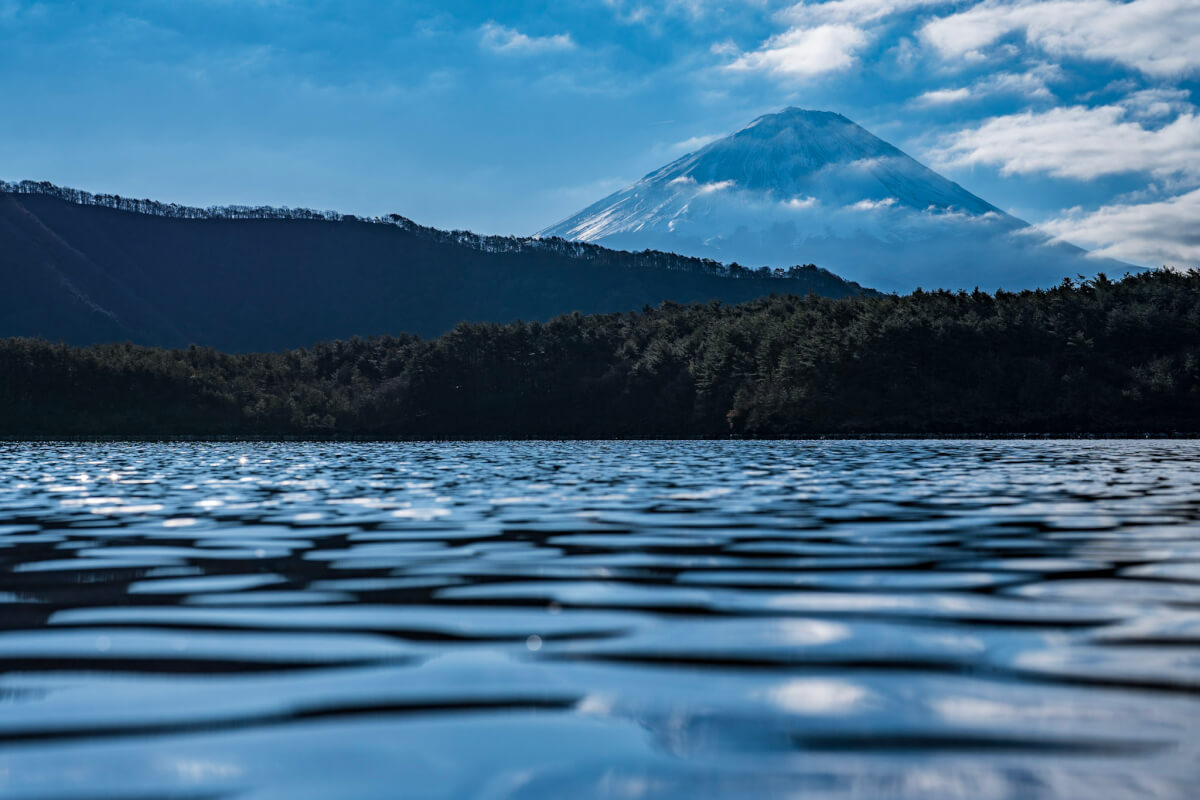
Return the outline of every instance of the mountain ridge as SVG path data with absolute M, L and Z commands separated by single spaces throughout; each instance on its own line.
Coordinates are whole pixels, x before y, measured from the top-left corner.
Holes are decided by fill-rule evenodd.
M 221 220 L 294 220 L 336 222 L 353 222 L 389 226 L 433 240 L 465 246 L 482 252 L 501 253 L 516 253 L 547 250 L 574 258 L 597 261 L 607 253 L 620 252 L 627 254 L 640 266 L 712 273 L 726 273 L 731 277 L 744 277 L 747 271 L 762 275 L 765 268 L 774 278 L 779 268 L 733 266 L 714 259 L 651 249 L 632 251 L 609 248 L 583 241 L 557 237 L 480 234 L 461 229 L 446 230 L 423 225 L 399 214 L 367 217 L 327 210 L 282 206 L 217 205 L 200 207 L 106 194 L 96 194 L 42 181 L 6 182 L 0 179 L 0 194 L 51 196 L 74 205 L 89 206 L 170 219 Z M 832 277 L 839 277 L 822 267 L 800 263 L 788 267 L 813 268 Z
M 0 336 L 31 336 L 82 344 L 123 341 L 162 346 L 208 345 L 232 352 L 264 351 L 307 346 L 322 340 L 404 333 L 435 337 L 461 322 L 543 321 L 573 311 L 588 313 L 627 311 L 664 302 L 739 302 L 774 292 L 847 296 L 868 291 L 815 266 L 753 271 L 704 259 L 652 252 L 627 253 L 585 243 L 514 237 L 493 237 L 427 228 L 397 215 L 369 220 L 333 212 L 237 206 L 204 209 L 62 189 L 46 182 L 0 183 Z

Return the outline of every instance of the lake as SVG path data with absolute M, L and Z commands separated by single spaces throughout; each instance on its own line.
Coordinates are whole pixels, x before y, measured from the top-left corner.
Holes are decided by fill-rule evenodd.
M 933 441 L 332 443 L 0 443 L 0 794 L 5 800 L 411 798 L 1004 798 L 1195 798 L 1200 787 L 1200 441 Z

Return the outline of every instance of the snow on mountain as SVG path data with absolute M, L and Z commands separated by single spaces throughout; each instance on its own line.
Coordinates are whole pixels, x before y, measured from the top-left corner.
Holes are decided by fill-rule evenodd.
M 1054 285 L 1066 277 L 1106 270 L 1120 274 L 1128 265 L 1087 257 L 1086 251 L 1052 239 L 923 165 L 840 114 L 791 108 L 759 118 L 739 131 L 675 161 L 536 235 L 588 241 L 626 250 L 660 249 L 757 267 L 815 263 L 862 284 L 887 291 L 908 291 L 916 288 L 1015 289 Z

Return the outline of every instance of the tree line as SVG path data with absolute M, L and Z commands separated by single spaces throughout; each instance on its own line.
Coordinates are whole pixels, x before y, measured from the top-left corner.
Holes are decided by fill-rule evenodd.
M 612 250 L 599 245 L 553 237 L 548 238 L 484 235 L 462 230 L 446 231 L 422 225 L 398 214 L 366 217 L 302 208 L 236 205 L 211 206 L 203 208 L 127 197 L 115 194 L 96 194 L 43 181 L 24 181 L 15 182 L 0 181 L 0 193 L 50 197 L 77 205 L 90 206 L 171 219 L 204 220 L 310 220 L 332 222 L 360 222 L 397 227 L 424 239 L 438 243 L 451 243 L 482 252 L 511 253 L 545 252 L 603 265 L 617 265 L 641 269 L 669 269 L 740 278 L 752 277 L 785 280 L 824 278 L 840 281 L 834 274 L 812 264 L 793 266 L 789 268 L 748 268 L 735 262 L 727 265 L 713 259 L 691 257 L 663 251 L 645 250 L 633 253 Z M 859 286 L 851 282 L 849 286 L 861 291 Z
M 1056 289 L 1018 292 L 934 292 L 836 299 L 775 295 L 736 306 L 667 304 L 633 313 L 561 316 L 547 323 L 463 324 L 435 339 L 407 335 L 329 342 L 279 353 L 232 355 L 201 347 L 173 350 L 118 344 L 79 348 L 32 339 L 0 340 L 0 435 L 346 435 L 380 437 L 660 437 L 893 433 L 1160 433 L 1200 431 L 1200 272 L 1159 271 L 1110 280 L 1066 281 Z

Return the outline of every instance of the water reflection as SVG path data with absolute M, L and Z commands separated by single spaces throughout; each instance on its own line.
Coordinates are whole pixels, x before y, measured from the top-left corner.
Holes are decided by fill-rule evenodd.
M 864 704 L 868 698 L 868 693 L 863 687 L 848 682 L 825 679 L 795 679 L 773 688 L 769 689 L 767 694 L 771 702 L 781 709 L 790 712 L 804 714 L 835 714 L 846 713 Z
M 1195 442 L 830 442 L 334 444 L 0 444 L 0 796 L 7 798 L 627 797 L 984 798 L 1191 798 L 1200 793 L 1200 483 Z

